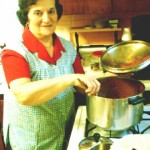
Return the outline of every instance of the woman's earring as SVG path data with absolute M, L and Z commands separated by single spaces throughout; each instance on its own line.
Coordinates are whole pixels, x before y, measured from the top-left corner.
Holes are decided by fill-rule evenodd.
M 29 27 L 29 23 L 27 22 L 25 26 L 28 27 Z

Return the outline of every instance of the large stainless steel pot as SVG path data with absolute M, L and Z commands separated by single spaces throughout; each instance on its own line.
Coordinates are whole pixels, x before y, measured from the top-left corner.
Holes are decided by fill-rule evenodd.
M 142 92 L 143 94 L 145 88 L 143 83 L 137 80 L 130 79 L 126 78 L 114 77 L 107 77 L 99 79 L 99 80 L 101 84 L 101 88 L 99 92 L 98 96 L 87 96 L 87 101 L 86 105 L 87 111 L 87 119 L 92 123 L 106 130 L 117 131 L 119 131 L 130 128 L 131 126 L 135 126 L 136 125 L 141 121 L 143 112 L 143 101 Z

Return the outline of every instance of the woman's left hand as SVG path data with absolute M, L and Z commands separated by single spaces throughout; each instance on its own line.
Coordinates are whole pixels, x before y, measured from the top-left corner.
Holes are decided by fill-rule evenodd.
M 100 83 L 94 76 L 90 75 L 82 75 L 80 74 L 75 82 L 75 86 L 77 86 L 81 88 L 85 89 L 85 91 L 88 95 L 89 96 L 93 95 L 97 95 L 100 89 Z

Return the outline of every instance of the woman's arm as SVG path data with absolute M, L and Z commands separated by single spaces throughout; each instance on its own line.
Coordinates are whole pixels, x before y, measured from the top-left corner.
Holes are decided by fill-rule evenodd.
M 32 106 L 30 105 L 35 105 L 43 103 L 53 98 L 70 86 L 76 86 L 81 88 L 85 88 L 86 85 L 86 87 L 85 91 L 88 95 L 92 95 L 95 94 L 99 91 L 100 85 L 100 83 L 94 78 L 92 78 L 83 74 L 70 74 L 66 75 L 50 79 L 46 79 L 37 81 L 32 81 L 28 78 L 22 78 L 11 81 L 9 85 L 10 87 L 10 89 L 14 94 L 17 100 L 22 104 Z
M 54 78 L 41 80 L 37 81 L 31 81 L 30 74 L 30 69 L 25 59 L 19 54 L 15 52 L 11 51 L 3 53 L 2 58 L 2 62 L 6 78 L 11 91 L 13 92 L 16 98 L 19 102 L 20 103 L 26 105 L 35 105 L 43 103 L 53 98 L 60 93 L 70 86 L 80 87 L 81 88 L 85 88 L 85 84 L 86 86 L 86 90 L 85 90 L 89 95 L 97 93 L 99 89 L 99 84 L 97 80 L 93 77 L 90 77 L 83 74 L 69 74 Z

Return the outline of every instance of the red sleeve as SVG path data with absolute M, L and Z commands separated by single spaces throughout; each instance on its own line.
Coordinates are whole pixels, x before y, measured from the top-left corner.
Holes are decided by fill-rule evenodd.
M 79 55 L 78 54 L 73 65 L 75 73 L 85 73 L 82 66 L 81 60 Z
M 30 70 L 29 66 L 24 57 L 20 54 L 14 51 L 10 50 L 4 50 L 2 53 L 2 57 L 1 59 L 5 75 L 6 79 L 8 84 L 13 80 L 24 77 L 30 78 Z

